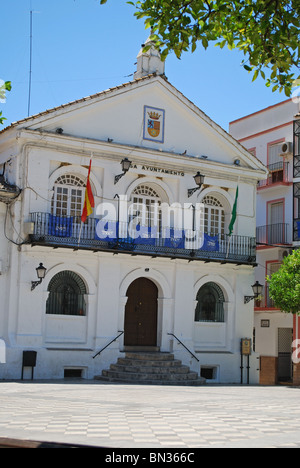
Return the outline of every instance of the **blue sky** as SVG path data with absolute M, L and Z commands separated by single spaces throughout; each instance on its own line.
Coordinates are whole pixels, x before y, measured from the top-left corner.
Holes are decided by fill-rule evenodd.
M 7 119 L 4 126 L 28 116 L 29 89 L 30 25 L 30 10 L 33 10 L 32 72 L 30 110 L 31 115 L 98 92 L 131 80 L 135 69 L 136 57 L 143 42 L 147 39 L 149 32 L 144 27 L 143 21 L 134 18 L 134 7 L 126 4 L 126 0 L 109 0 L 106 5 L 101 6 L 99 0 L 1 0 L 1 46 L 0 79 L 12 81 L 12 91 L 7 94 L 6 103 L 0 104 L 0 108 Z M 210 45 L 206 51 L 200 48 L 194 53 L 186 53 L 180 61 L 172 54 L 166 60 L 166 75 L 172 84 L 212 119 L 228 131 L 228 122 L 243 116 L 287 99 L 284 93 L 273 93 L 260 78 L 252 84 L 251 77 L 241 66 L 243 55 L 237 51 L 221 50 Z

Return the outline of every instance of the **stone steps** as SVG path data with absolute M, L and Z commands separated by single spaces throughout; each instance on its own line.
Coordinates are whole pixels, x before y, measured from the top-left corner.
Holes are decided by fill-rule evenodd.
M 174 359 L 174 355 L 170 353 L 154 352 L 126 352 L 124 357 L 119 357 L 116 364 L 111 364 L 110 369 L 102 371 L 102 375 L 94 377 L 96 379 L 111 382 L 158 385 L 203 385 L 206 379 L 200 378 L 196 372 L 192 372 L 188 366 L 183 365 L 180 360 Z

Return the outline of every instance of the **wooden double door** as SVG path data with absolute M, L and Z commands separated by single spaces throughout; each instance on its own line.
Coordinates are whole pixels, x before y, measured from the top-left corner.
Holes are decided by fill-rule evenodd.
M 131 346 L 156 346 L 157 342 L 157 308 L 158 290 L 156 285 L 149 279 L 141 277 L 134 281 L 129 287 L 126 294 L 128 298 L 125 310 L 124 331 L 124 345 Z

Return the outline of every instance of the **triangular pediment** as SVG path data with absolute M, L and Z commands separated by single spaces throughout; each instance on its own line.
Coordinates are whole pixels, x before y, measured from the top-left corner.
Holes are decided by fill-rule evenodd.
M 264 172 L 264 167 L 261 162 L 211 119 L 174 87 L 162 76 L 151 75 L 59 107 L 26 119 L 14 125 L 18 127 L 47 132 L 59 133 L 78 138 L 108 141 L 117 144 L 143 148 L 177 154 L 184 154 L 188 157 L 204 159 L 220 164 L 239 164 L 245 168 Z

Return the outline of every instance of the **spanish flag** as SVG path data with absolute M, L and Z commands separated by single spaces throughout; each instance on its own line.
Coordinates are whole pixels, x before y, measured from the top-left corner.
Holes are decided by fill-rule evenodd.
M 91 157 L 89 168 L 86 186 L 85 197 L 85 199 L 82 213 L 81 218 L 82 223 L 84 223 L 89 215 L 91 215 L 94 207 L 94 199 L 91 187 L 90 180 L 90 175 L 92 158 Z

